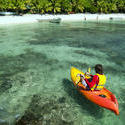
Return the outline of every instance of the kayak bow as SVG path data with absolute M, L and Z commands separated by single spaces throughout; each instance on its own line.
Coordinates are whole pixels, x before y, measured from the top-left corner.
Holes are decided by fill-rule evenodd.
M 110 110 L 112 111 L 117 115 L 119 115 L 118 101 L 117 100 L 115 96 L 115 95 L 105 88 L 103 88 L 103 89 L 99 91 L 95 90 L 95 91 L 90 90 L 86 90 L 82 83 L 80 81 L 78 85 L 77 83 L 78 87 L 77 88 L 80 93 L 82 93 L 82 95 L 84 95 L 87 99 L 96 104 L 100 106 Z M 81 78 L 77 75 L 80 74 L 84 75 L 84 73 L 77 69 L 73 67 L 72 67 L 70 72 L 71 74 L 71 78 L 75 86 L 76 86 L 76 81 L 79 81 L 80 79 Z

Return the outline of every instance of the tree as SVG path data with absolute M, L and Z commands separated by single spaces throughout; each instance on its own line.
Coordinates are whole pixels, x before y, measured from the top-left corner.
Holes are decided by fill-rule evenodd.
M 44 13 L 50 11 L 51 11 L 52 8 L 50 7 L 51 5 L 48 0 L 31 0 L 30 7 L 34 14 L 35 13 Z
M 104 13 L 108 13 L 117 12 L 124 13 L 125 11 L 125 0 L 0 0 L 0 10 L 3 11 L 15 11 L 19 13 L 22 12 L 22 13 L 30 11 L 33 13 L 67 13 L 71 12 L 78 13 L 84 12 L 97 13 L 97 12 Z
M 23 14 L 23 11 L 27 9 L 26 5 L 26 1 L 28 0 L 7 0 L 9 1 L 8 4 L 8 10 L 14 10 L 18 13 L 22 12 Z
M 98 12 L 97 3 L 98 0 L 89 0 L 87 1 L 86 2 L 86 9 L 85 7 L 86 11 L 86 12 L 95 13 L 97 13 Z
M 75 4 L 76 8 L 75 10 L 76 14 L 78 12 L 83 12 L 84 11 L 85 1 L 86 0 L 80 0 L 76 1 L 76 6 Z
M 69 0 L 60 0 L 60 8 L 62 13 L 68 13 L 72 11 L 72 7 L 71 4 Z
M 116 5 L 119 12 L 123 12 L 124 14 L 125 10 L 125 0 L 117 0 Z
M 108 12 L 118 12 L 117 6 L 116 5 L 116 1 L 113 1 L 109 3 L 108 6 Z
M 62 11 L 61 10 L 60 0 L 49 0 L 51 8 L 52 8 L 52 13 L 54 13 L 54 14 Z
M 98 11 L 102 13 L 107 13 L 108 11 L 108 5 L 107 1 L 101 0 L 97 1 L 97 3 Z
M 5 11 L 8 9 L 8 2 L 9 4 L 8 0 L 0 0 L 0 10 Z

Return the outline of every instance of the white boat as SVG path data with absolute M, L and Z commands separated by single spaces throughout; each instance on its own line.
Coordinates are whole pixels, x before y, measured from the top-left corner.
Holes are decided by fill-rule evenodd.
M 16 15 L 16 13 L 14 12 L 0 12 L 0 16 L 5 16 Z
M 40 22 L 48 22 L 52 19 L 37 19 L 39 23 Z
M 61 22 L 61 18 L 54 18 L 52 19 L 48 22 L 55 23 L 60 23 Z
M 60 23 L 61 22 L 61 18 L 54 18 L 52 19 L 37 19 L 39 23 L 40 22 L 45 22 L 56 23 Z
M 113 20 L 122 20 L 124 18 L 120 17 L 111 17 L 108 19 Z

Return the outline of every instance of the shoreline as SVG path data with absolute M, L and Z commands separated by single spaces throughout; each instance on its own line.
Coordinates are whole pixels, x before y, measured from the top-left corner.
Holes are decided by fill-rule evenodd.
M 62 14 L 64 15 L 58 14 L 59 15 L 46 14 L 42 15 L 38 14 L 26 14 L 22 16 L 0 16 L 0 25 L 11 24 L 18 24 L 31 23 L 38 22 L 38 20 L 40 20 L 44 21 L 49 20 L 55 18 L 61 18 L 62 23 L 63 22 L 68 21 L 105 21 L 114 20 L 121 21 L 125 21 L 125 15 L 124 13 L 122 14 L 123 13 L 119 14 L 121 13 L 113 14 L 92 14 L 86 13 L 88 14 L 68 14 L 66 15 Z

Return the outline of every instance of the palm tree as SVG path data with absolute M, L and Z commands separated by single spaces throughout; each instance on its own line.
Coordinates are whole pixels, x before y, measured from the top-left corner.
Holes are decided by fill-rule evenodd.
M 9 2 L 8 9 L 15 10 L 17 13 L 21 13 L 19 12 L 23 13 L 23 11 L 27 9 L 26 4 L 26 0 L 9 0 L 8 4 Z M 9 7 L 10 4 L 10 9 Z
M 76 7 L 75 11 L 76 13 L 79 12 L 83 12 L 84 11 L 85 1 L 86 0 L 77 0 L 76 3 Z
M 102 13 L 107 13 L 108 11 L 108 5 L 107 1 L 101 0 L 97 1 L 97 3 L 98 11 Z
M 8 9 L 8 1 L 6 0 L 0 0 L 0 10 L 5 11 Z
M 60 0 L 49 0 L 49 1 L 51 5 L 50 4 L 52 11 L 52 13 L 56 14 L 54 13 L 58 12 L 61 12 L 61 7 L 60 9 L 61 4 L 60 6 Z
M 60 0 L 60 3 L 61 13 L 67 13 L 71 12 L 72 9 L 71 4 L 69 0 Z
M 117 3 L 116 3 L 118 11 L 121 12 L 125 13 L 125 0 L 117 0 Z

